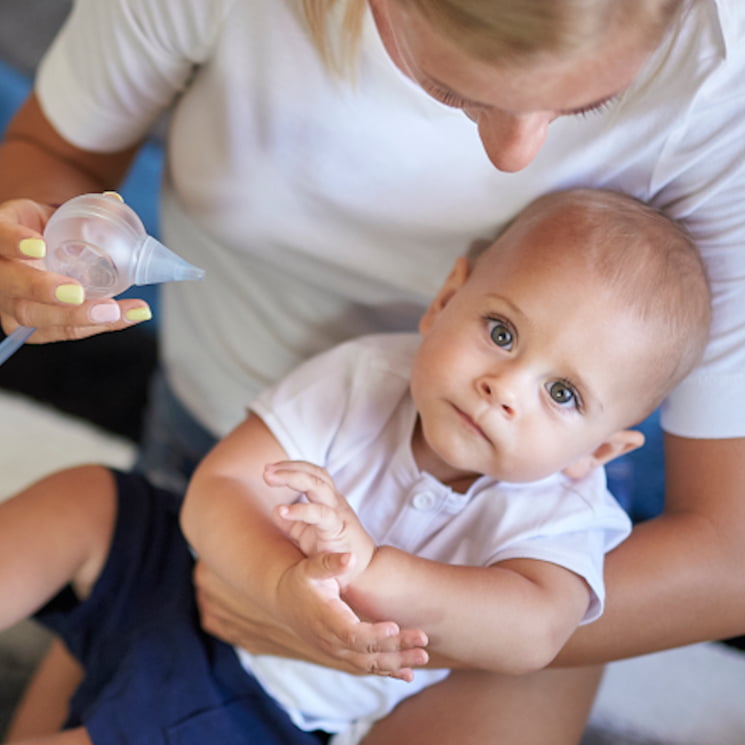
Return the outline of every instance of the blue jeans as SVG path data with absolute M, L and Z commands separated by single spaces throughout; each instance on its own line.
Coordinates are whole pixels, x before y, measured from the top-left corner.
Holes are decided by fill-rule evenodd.
M 174 492 L 183 494 L 189 479 L 197 465 L 216 442 L 216 438 L 196 421 L 180 402 L 166 381 L 162 371 L 157 371 L 150 384 L 148 407 L 145 417 L 138 455 L 132 471 L 145 475 L 156 486 Z

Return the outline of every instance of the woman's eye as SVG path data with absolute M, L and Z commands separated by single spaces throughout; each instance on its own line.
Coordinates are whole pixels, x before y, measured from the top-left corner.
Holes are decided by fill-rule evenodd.
M 593 114 L 602 113 L 609 108 L 616 100 L 619 96 L 611 96 L 610 98 L 571 112 L 572 115 L 582 117 L 586 117 Z
M 561 381 L 555 381 L 550 384 L 548 389 L 549 394 L 553 401 L 560 405 L 565 406 L 572 403 L 577 404 L 577 396 L 573 388 L 567 384 Z
M 430 83 L 420 83 L 426 92 L 441 103 L 452 108 L 463 108 L 468 105 L 466 101 L 452 91 L 448 91 L 435 86 Z
M 491 340 L 498 346 L 505 349 L 510 349 L 514 342 L 514 336 L 512 330 L 504 323 L 498 320 L 490 319 L 489 322 L 489 332 Z

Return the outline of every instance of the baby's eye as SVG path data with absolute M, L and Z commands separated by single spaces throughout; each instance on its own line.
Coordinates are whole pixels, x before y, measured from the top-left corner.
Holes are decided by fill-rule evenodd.
M 578 398 L 574 389 L 569 385 L 562 381 L 555 381 L 549 384 L 548 389 L 549 394 L 553 401 L 562 406 L 565 406 L 571 404 L 578 405 Z
M 507 350 L 511 349 L 514 342 L 514 335 L 511 329 L 507 324 L 497 319 L 488 319 L 488 327 L 491 340 L 498 346 Z

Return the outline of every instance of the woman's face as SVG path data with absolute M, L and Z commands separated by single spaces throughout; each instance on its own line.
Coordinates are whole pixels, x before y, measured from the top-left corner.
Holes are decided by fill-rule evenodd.
M 497 169 L 507 172 L 520 171 L 536 157 L 546 137 L 549 124 L 559 116 L 578 115 L 603 106 L 628 87 L 652 50 L 638 38 L 633 29 L 620 30 L 598 41 L 597 49 L 566 59 L 545 55 L 539 59 L 517 65 L 488 63 L 469 56 L 440 34 L 414 9 L 401 7 L 397 0 L 368 0 L 384 46 L 396 66 L 434 98 L 447 105 L 462 109 L 476 124 L 487 155 Z

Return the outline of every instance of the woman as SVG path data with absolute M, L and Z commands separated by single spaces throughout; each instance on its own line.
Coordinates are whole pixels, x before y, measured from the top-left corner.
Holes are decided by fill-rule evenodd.
M 442 0 L 243 1 L 237 0 L 78 0 L 66 29 L 41 66 L 36 91 L 12 124 L 0 155 L 0 198 L 29 197 L 39 204 L 11 202 L 2 207 L 0 305 L 6 332 L 18 323 L 40 327 L 37 342 L 123 327 L 138 301 L 58 302 L 77 299 L 64 279 L 34 272 L 20 256 L 20 239 L 35 239 L 54 205 L 79 192 L 114 188 L 151 123 L 171 106 L 162 212 L 163 241 L 207 272 L 208 281 L 164 287 L 161 360 L 172 406 L 157 422 L 189 415 L 198 450 L 238 422 L 254 392 L 318 349 L 364 331 L 409 327 L 453 259 L 475 240 L 489 238 L 526 203 L 544 191 L 578 184 L 624 190 L 685 221 L 699 243 L 715 294 L 712 340 L 703 364 L 670 397 L 665 407 L 667 506 L 664 516 L 643 526 L 609 558 L 607 615 L 572 638 L 558 662 L 579 666 L 510 680 L 466 670 L 402 706 L 372 732 L 365 742 L 577 742 L 599 675 L 596 663 L 685 643 L 741 633 L 745 628 L 744 556 L 745 507 L 738 491 L 745 475 L 743 302 L 738 300 L 745 259 L 742 249 L 745 142 L 742 87 L 744 12 L 733 0 L 598 0 L 594 2 Z M 351 649 L 318 651 L 278 616 L 268 599 L 235 596 L 204 568 L 197 574 L 207 629 L 245 646 L 339 665 L 396 664 L 396 653 Z M 32 255 L 41 247 L 33 240 L 21 245 Z

